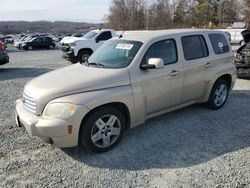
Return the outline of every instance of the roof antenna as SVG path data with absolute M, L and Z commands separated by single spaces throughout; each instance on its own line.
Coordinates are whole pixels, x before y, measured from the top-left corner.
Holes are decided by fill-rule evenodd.
M 121 34 L 120 34 L 118 38 L 123 38 L 123 34 L 125 31 L 124 29 Z

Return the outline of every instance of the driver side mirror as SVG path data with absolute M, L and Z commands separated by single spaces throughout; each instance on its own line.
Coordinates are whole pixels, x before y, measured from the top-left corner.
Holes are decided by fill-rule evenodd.
M 95 41 L 96 41 L 97 44 L 100 40 L 99 37 L 96 37 Z
M 163 59 L 159 58 L 151 58 L 149 59 L 147 64 L 143 64 L 139 67 L 143 70 L 152 69 L 160 69 L 164 68 L 164 63 Z

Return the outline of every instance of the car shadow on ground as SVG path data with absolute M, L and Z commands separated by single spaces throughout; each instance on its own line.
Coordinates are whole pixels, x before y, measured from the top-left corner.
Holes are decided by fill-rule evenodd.
M 36 77 L 47 72 L 51 71 L 53 69 L 41 68 L 8 68 L 1 68 L 0 66 L 0 81 L 9 80 L 15 79 L 22 78 Z
M 59 46 L 55 46 L 55 48 L 51 49 L 46 48 L 36 49 L 30 50 L 20 49 L 10 46 L 12 47 L 9 47 L 6 49 L 7 53 L 11 53 L 24 52 L 40 51 L 53 50 L 60 50 L 60 46 L 58 45 Z
M 11 54 L 10 53 L 24 52 L 25 52 L 25 50 L 17 49 L 12 49 L 14 48 L 10 49 L 6 48 L 8 49 L 6 49 L 7 53 Z
M 157 168 L 178 168 L 187 167 L 200 164 L 209 161 L 227 153 L 236 151 L 250 146 L 250 120 L 249 116 L 250 112 L 249 104 L 250 98 L 250 91 L 233 91 L 231 94 L 227 104 L 221 109 L 217 111 L 210 110 L 200 105 L 194 105 L 147 121 L 145 124 L 130 130 L 125 134 L 121 142 L 117 147 L 110 151 L 102 154 L 97 154 L 91 153 L 80 147 L 69 149 L 62 149 L 66 154 L 76 160 L 87 165 L 101 168 L 131 170 L 141 170 Z

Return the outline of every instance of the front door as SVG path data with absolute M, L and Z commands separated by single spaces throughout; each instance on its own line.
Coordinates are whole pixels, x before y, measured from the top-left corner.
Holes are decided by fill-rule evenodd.
M 105 31 L 103 32 L 96 37 L 96 40 L 94 46 L 93 44 L 94 51 L 98 48 L 106 41 L 112 38 L 112 35 L 110 31 Z
M 147 117 L 148 116 L 174 106 L 181 104 L 181 99 L 183 86 L 182 67 L 181 62 L 178 61 L 177 52 L 176 42 L 172 39 L 168 39 L 154 43 L 147 51 L 143 59 L 142 63 L 147 63 L 150 58 L 162 58 L 164 62 L 165 67 L 161 69 L 157 69 L 143 70 L 139 72 L 139 74 L 132 76 L 133 78 L 131 80 L 132 87 L 136 87 L 140 89 L 142 93 L 141 97 L 145 97 L 145 104 Z

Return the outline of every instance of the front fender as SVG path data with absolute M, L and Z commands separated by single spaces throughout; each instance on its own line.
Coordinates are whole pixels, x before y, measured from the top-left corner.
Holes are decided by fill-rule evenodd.
M 78 105 L 83 105 L 87 107 L 90 111 L 98 107 L 106 104 L 115 103 L 121 103 L 125 105 L 128 109 L 129 115 L 130 113 L 131 123 L 131 128 L 135 123 L 135 119 L 134 106 L 133 93 L 130 85 L 127 86 L 123 86 L 104 89 L 96 90 L 88 92 L 80 93 L 67 96 L 56 99 L 52 102 L 71 102 Z
M 92 49 L 90 50 L 94 51 L 93 48 L 93 41 L 89 40 L 80 40 L 76 42 L 76 46 L 74 48 L 74 55 L 77 56 L 78 56 L 79 51 L 83 49 Z

